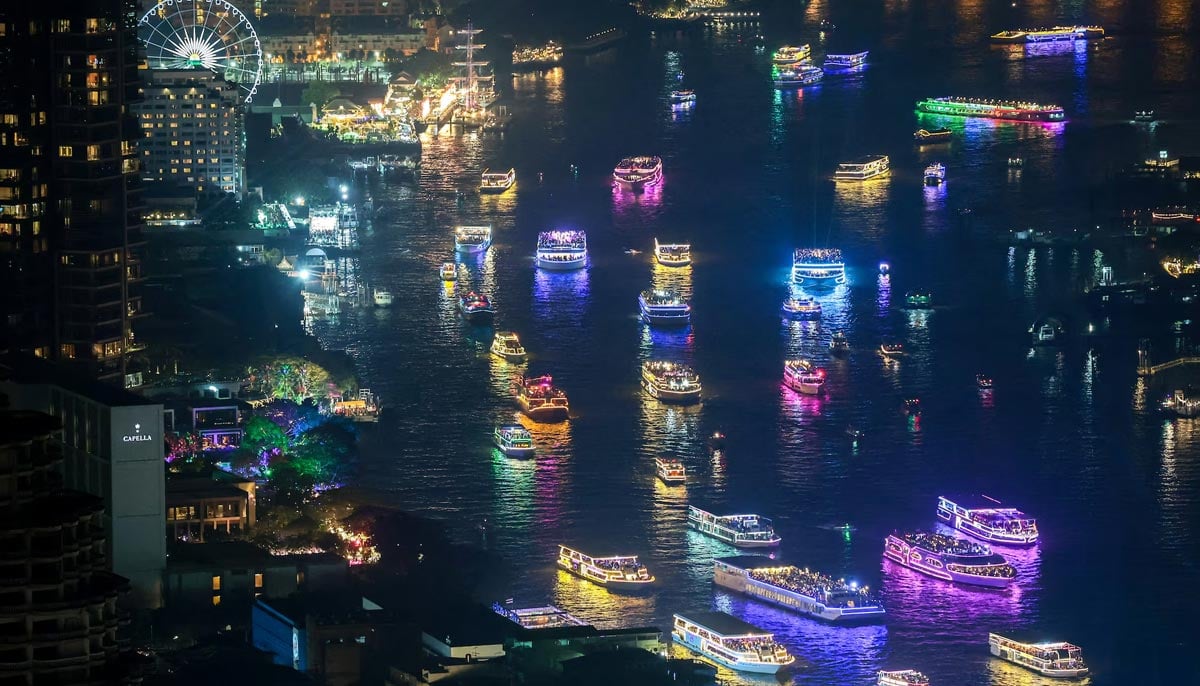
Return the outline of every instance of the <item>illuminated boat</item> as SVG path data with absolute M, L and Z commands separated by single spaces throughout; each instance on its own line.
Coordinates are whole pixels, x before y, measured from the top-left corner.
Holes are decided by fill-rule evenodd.
M 611 589 L 630 590 L 638 590 L 647 588 L 656 580 L 640 562 L 637 556 L 617 556 L 593 557 L 565 545 L 560 545 L 557 563 L 559 567 L 586 580 Z
M 1009 157 L 1007 161 L 1008 167 L 1013 168 L 1019 168 L 1023 167 L 1024 163 L 1023 158 L 1019 157 Z
M 905 299 L 905 303 L 908 308 L 917 309 L 927 309 L 932 307 L 932 296 L 929 291 L 919 290 L 906 292 Z
M 877 672 L 877 686 L 929 686 L 930 682 L 927 676 L 915 670 L 902 670 L 882 671 Z
M 655 458 L 656 474 L 665 484 L 672 485 L 686 482 L 686 469 L 683 463 L 678 460 L 668 459 L 659 457 Z
M 936 515 L 955 529 L 973 537 L 995 544 L 1019 546 L 1035 545 L 1039 536 L 1036 520 L 1027 516 L 1018 509 L 1002 507 L 1000 502 L 983 495 L 975 503 L 939 496 Z
M 455 263 L 451 262 L 446 262 L 441 265 L 439 272 L 440 277 L 444 281 L 454 281 L 457 277 L 457 267 Z
M 502 193 L 510 189 L 515 184 L 515 169 L 510 168 L 507 172 L 493 172 L 485 168 L 481 174 L 480 193 Z
M 842 624 L 878 620 L 885 616 L 885 610 L 868 588 L 842 579 L 835 579 L 815 571 L 786 564 L 768 557 L 755 555 L 719 558 L 714 561 L 714 584 L 744 594 L 761 601 L 772 604 L 821 620 Z
M 390 307 L 394 301 L 393 295 L 389 291 L 382 289 L 375 289 L 373 293 L 373 301 L 375 306 L 383 308 Z
M 811 363 L 806 360 L 787 360 L 784 364 L 783 382 L 787 387 L 797 392 L 808 395 L 816 395 L 821 393 L 825 380 L 825 373 L 823 369 L 814 368 Z
M 613 174 L 614 181 L 621 187 L 637 191 L 649 186 L 657 185 L 662 179 L 662 159 L 656 156 L 637 156 L 622 159 L 615 168 Z
M 489 298 L 485 295 L 471 291 L 459 297 L 459 309 L 468 322 L 475 323 L 480 323 L 491 320 L 494 315 L 494 308 Z
M 924 184 L 928 186 L 936 186 L 941 184 L 945 181 L 946 171 L 945 166 L 940 163 L 934 163 L 927 166 L 924 171 Z
M 776 88 L 800 87 L 818 84 L 823 78 L 824 72 L 821 68 L 808 65 L 798 65 L 777 70 L 773 76 L 773 82 Z
M 536 258 L 536 264 L 538 268 L 552 271 L 567 271 L 580 269 L 585 267 L 587 263 L 586 235 L 584 231 L 576 230 L 556 230 L 539 233 L 538 238 Z
M 818 249 L 802 248 L 794 251 L 791 279 L 794 284 L 801 285 L 829 285 L 846 283 L 845 265 L 840 250 L 835 248 Z
M 512 53 L 512 70 L 517 71 L 529 71 L 557 66 L 561 61 L 563 56 L 563 47 L 552 40 L 543 46 L 528 46 L 515 48 Z
M 492 243 L 492 228 L 488 226 L 457 226 L 454 233 L 455 250 L 460 253 L 474 254 L 486 251 Z
M 805 297 L 792 297 L 785 300 L 780 308 L 785 316 L 801 319 L 816 319 L 820 317 L 822 312 L 820 304 L 811 298 Z
M 699 376 L 690 368 L 673 362 L 657 360 L 650 360 L 642 363 L 642 383 L 649 395 L 664 402 L 691 403 L 700 401 L 702 388 Z
M 975 378 L 977 387 L 982 390 L 988 390 L 993 388 L 993 379 L 983 374 L 977 374 Z
M 722 612 L 699 612 L 674 615 L 672 637 L 674 641 L 719 664 L 734 670 L 753 673 L 774 674 L 784 667 L 793 663 L 795 659 L 783 646 L 775 642 L 773 634 Z
M 519 425 L 508 425 L 504 426 L 498 426 L 494 429 L 493 436 L 494 443 L 506 456 L 517 458 L 533 456 L 535 449 L 532 436 L 524 427 Z
M 1134 118 L 1134 122 L 1147 123 L 1153 123 L 1156 119 L 1156 115 L 1154 109 L 1148 109 L 1142 110 L 1135 111 Z
M 639 306 L 641 318 L 647 323 L 653 326 L 683 326 L 690 322 L 691 307 L 683 297 L 676 291 L 663 289 L 651 289 L 642 292 L 639 296 Z
M 829 346 L 831 353 L 841 355 L 849 352 L 850 346 L 848 339 L 843 331 L 835 331 L 831 338 Z
M 864 65 L 866 63 L 869 53 L 867 50 L 859 53 L 847 54 L 826 54 L 823 65 L 825 69 L 849 69 Z
M 947 128 L 926 129 L 922 128 L 915 132 L 913 138 L 918 144 L 944 142 L 949 142 L 952 137 L 952 130 Z
M 754 514 L 715 515 L 695 506 L 688 506 L 688 525 L 700 532 L 739 548 L 757 548 L 777 546 L 781 540 L 773 528 L 771 520 Z
M 996 588 L 1006 588 L 1015 579 L 1016 571 L 1001 555 L 995 553 L 987 546 L 944 534 L 921 532 L 889 534 L 885 540 L 884 556 L 897 563 L 928 576 L 946 581 Z
M 517 363 L 526 362 L 528 353 L 521 343 L 517 334 L 510 331 L 497 331 L 490 346 L 490 353 L 508 362 Z
M 920 399 L 918 398 L 911 398 L 903 400 L 902 408 L 905 415 L 912 417 L 918 416 L 922 413 Z
M 656 237 L 654 245 L 654 250 L 656 261 L 661 265 L 669 267 L 683 267 L 691 264 L 690 244 L 671 244 L 659 243 Z
M 774 52 L 772 58 L 772 64 L 779 66 L 784 66 L 793 65 L 811 59 L 811 48 L 809 44 L 798 46 L 783 46 Z
M 1187 391 L 1180 389 L 1175 389 L 1173 393 L 1162 401 L 1161 406 L 1164 412 L 1176 417 L 1189 418 L 1200 416 L 1200 399 L 1188 395 Z
M 696 102 L 696 96 L 693 90 L 689 89 L 673 90 L 670 96 L 671 104 L 675 107 L 686 107 L 692 105 Z
M 834 175 L 836 181 L 864 181 L 880 177 L 890 173 L 890 161 L 887 155 L 867 155 L 853 161 L 839 164 Z
M 1044 28 L 1005 30 L 991 36 L 991 40 L 995 42 L 1020 43 L 1030 43 L 1072 41 L 1105 38 L 1105 28 L 1098 26 L 1056 26 Z
M 1048 105 L 1019 101 L 956 97 L 940 97 L 923 99 L 916 104 L 917 111 L 930 114 L 966 117 L 973 117 L 1032 122 L 1065 122 L 1065 114 L 1062 108 L 1056 105 Z
M 1077 678 L 1086 676 L 1090 670 L 1082 658 L 1081 648 L 1065 642 L 1029 643 L 1020 642 L 989 632 L 989 649 L 992 655 L 1034 671 L 1044 676 L 1056 678 Z
M 897 342 L 885 342 L 880 344 L 880 353 L 886 357 L 895 357 L 905 355 L 905 350 L 902 344 Z
M 517 404 L 521 406 L 521 410 L 532 420 L 540 422 L 559 422 L 564 421 L 570 416 L 571 408 L 567 400 L 567 395 L 554 385 L 554 379 L 548 375 L 521 379 L 521 383 L 517 384 Z

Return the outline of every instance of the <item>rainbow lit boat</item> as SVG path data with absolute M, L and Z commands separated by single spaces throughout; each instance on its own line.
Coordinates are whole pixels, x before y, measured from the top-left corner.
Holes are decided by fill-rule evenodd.
M 714 584 L 820 620 L 842 624 L 881 619 L 885 614 L 885 610 L 867 588 L 842 579 L 834 579 L 818 572 L 785 564 L 765 556 L 749 555 L 716 559 L 714 563 Z
M 674 641 L 721 665 L 737 671 L 766 674 L 776 674 L 782 667 L 792 664 L 796 658 L 787 652 L 786 648 L 774 641 L 773 634 L 722 612 L 698 612 L 674 615 L 672 637 Z
M 536 257 L 537 268 L 552 271 L 568 271 L 584 268 L 587 263 L 587 256 L 586 235 L 584 231 L 578 230 L 557 230 L 538 233 L 538 239 Z
M 796 284 L 812 285 L 841 284 L 846 282 L 845 266 L 840 249 L 835 248 L 817 249 L 802 248 L 793 251 L 792 282 Z
M 739 548 L 757 548 L 777 546 L 782 539 L 775 533 L 771 520 L 756 514 L 716 515 L 698 507 L 689 505 L 688 512 L 688 525 L 700 532 Z
M 1039 673 L 1044 676 L 1056 678 L 1077 678 L 1086 676 L 1090 670 L 1082 658 L 1081 648 L 1072 644 L 1063 642 L 1031 643 L 1020 642 L 989 632 L 989 649 L 992 655 Z
M 811 59 L 811 48 L 809 44 L 798 46 L 783 46 L 774 52 L 772 59 L 773 64 L 779 66 L 786 66 L 795 64 Z
M 995 42 L 1022 43 L 1029 43 L 1071 41 L 1105 38 L 1105 28 L 1098 26 L 1056 26 L 1055 27 L 1028 29 L 1005 30 L 991 36 L 991 40 Z
M 825 373 L 823 369 L 814 368 L 812 364 L 806 360 L 799 359 L 785 361 L 784 366 L 783 381 L 785 386 L 799 393 L 809 395 L 817 395 L 821 393 L 825 380 Z
M 552 377 L 548 375 L 534 378 L 523 378 L 521 382 L 517 384 L 515 397 L 523 412 L 532 419 L 539 422 L 553 422 L 564 421 L 569 418 L 569 404 L 566 394 L 560 389 L 554 386 Z
M 496 445 L 506 456 L 517 458 L 532 456 L 536 450 L 531 433 L 520 425 L 496 426 L 493 433 L 493 440 Z
M 557 565 L 568 572 L 599 585 L 614 589 L 629 590 L 638 590 L 646 588 L 656 580 L 640 562 L 637 556 L 620 556 L 592 557 L 566 545 L 560 545 Z
M 956 529 L 973 537 L 995 544 L 1022 546 L 1034 545 L 1040 537 L 1036 521 L 1015 508 L 1002 507 L 1000 502 L 987 496 L 982 496 L 971 502 L 958 498 L 952 499 L 940 495 L 937 506 L 937 517 Z
M 654 156 L 638 156 L 623 158 L 614 169 L 613 176 L 615 182 L 621 187 L 637 191 L 649 186 L 657 185 L 662 179 L 662 161 L 660 157 Z
M 999 119 L 1004 120 L 1034 122 L 1065 122 L 1065 114 L 1062 108 L 1056 105 L 1048 105 L 1019 101 L 970 98 L 958 97 L 939 97 L 922 100 L 916 103 L 916 111 L 928 114 Z
M 922 673 L 915 670 L 908 669 L 906 670 L 898 670 L 886 671 L 882 670 L 877 673 L 877 686 L 929 686 L 930 682 L 927 676 Z
M 1015 579 L 1016 571 L 1001 555 L 995 553 L 987 546 L 944 534 L 921 532 L 889 534 L 885 540 L 884 556 L 897 563 L 928 576 L 946 581 L 996 588 L 1006 588 Z

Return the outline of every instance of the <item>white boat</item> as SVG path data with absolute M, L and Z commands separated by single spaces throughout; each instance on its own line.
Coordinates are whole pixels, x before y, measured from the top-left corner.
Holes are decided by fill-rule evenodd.
M 1034 671 L 1044 676 L 1056 678 L 1077 678 L 1086 676 L 1090 670 L 1082 658 L 1081 649 L 1077 646 L 1063 642 L 1029 643 L 1020 642 L 989 632 L 989 648 L 992 655 Z
M 677 363 L 660 360 L 648 360 L 642 364 L 642 383 L 649 395 L 664 402 L 692 403 L 700 401 L 702 388 L 699 376 L 689 367 Z
M 535 450 L 532 435 L 524 427 L 517 425 L 507 425 L 494 428 L 493 439 L 496 445 L 506 456 L 516 458 L 534 456 Z
M 453 281 L 457 279 L 457 265 L 453 262 L 447 262 L 442 264 L 439 270 L 439 275 L 443 281 Z
M 654 243 L 654 250 L 656 261 L 661 265 L 669 267 L 683 267 L 691 264 L 690 244 L 676 244 L 660 243 L 656 237 Z
M 460 253 L 472 254 L 483 253 L 492 245 L 492 226 L 456 226 L 454 232 L 455 250 Z
M 890 172 L 890 158 L 885 155 L 868 155 L 849 162 L 839 164 L 834 176 L 836 181 L 864 181 L 883 176 Z
M 793 284 L 808 286 L 830 286 L 846 282 L 845 264 L 840 249 L 834 248 L 801 248 L 794 251 L 791 277 Z
M 868 50 L 863 52 L 848 54 L 826 54 L 825 60 L 823 64 L 825 69 L 849 69 L 861 66 L 865 64 L 869 55 Z
M 670 98 L 673 107 L 688 107 L 695 104 L 696 100 L 696 96 L 693 90 L 687 89 L 681 90 L 672 90 Z
M 978 539 L 995 544 L 1018 546 L 1034 545 L 1040 537 L 1036 521 L 1017 509 L 1003 507 L 999 501 L 983 495 L 973 499 L 953 498 L 939 496 L 936 513 L 938 517 L 957 530 Z
M 539 233 L 536 256 L 536 264 L 538 268 L 550 271 L 570 271 L 584 268 L 587 263 L 586 235 L 584 231 L 578 230 L 553 230 Z
M 773 84 L 778 88 L 804 87 L 817 84 L 823 79 L 824 73 L 823 69 L 809 65 L 798 65 L 777 70 L 773 77 Z
M 681 461 L 659 457 L 655 459 L 656 473 L 659 479 L 668 485 L 680 484 L 686 482 L 686 469 Z
M 660 157 L 654 156 L 636 156 L 622 159 L 614 169 L 613 176 L 614 181 L 621 187 L 636 191 L 659 184 L 662 179 L 662 161 Z
M 376 307 L 390 307 L 394 301 L 393 296 L 389 291 L 381 289 L 375 289 L 373 293 L 373 300 Z
M 887 358 L 892 358 L 905 355 L 905 350 L 902 344 L 897 342 L 885 342 L 880 344 L 880 353 Z
M 527 353 L 515 332 L 507 331 L 496 332 L 490 347 L 490 353 L 508 362 L 517 363 L 525 362 L 527 358 Z
M 800 393 L 808 395 L 817 395 L 822 392 L 825 381 L 825 373 L 823 369 L 814 368 L 810 362 L 798 359 L 785 361 L 783 379 L 785 385 L 789 388 Z
M 689 505 L 688 514 L 688 525 L 700 532 L 739 548 L 754 548 L 773 547 L 779 545 L 781 539 L 775 532 L 771 520 L 755 514 L 716 515 L 698 507 Z
M 639 308 L 642 319 L 652 326 L 684 326 L 690 322 L 691 305 L 677 292 L 665 289 L 651 289 L 642 292 L 639 296 Z
M 716 559 L 714 563 L 714 583 L 752 598 L 821 620 L 841 624 L 877 621 L 885 616 L 885 610 L 867 587 L 782 562 L 759 554 Z
M 503 193 L 512 187 L 515 182 L 515 169 L 511 168 L 506 172 L 493 172 L 489 169 L 485 168 L 481 175 L 480 192 L 485 193 Z
M 812 298 L 806 297 L 792 297 L 785 300 L 780 308 L 785 316 L 792 317 L 799 319 L 816 319 L 820 318 L 822 311 L 821 305 Z
M 782 667 L 792 664 L 795 659 L 784 647 L 774 641 L 773 634 L 722 612 L 690 612 L 685 615 L 674 614 L 672 636 L 674 641 L 721 665 L 737 671 L 765 674 L 776 674 Z
M 941 184 L 945 181 L 946 171 L 945 166 L 940 163 L 934 163 L 927 166 L 924 171 L 924 184 L 930 186 L 936 186 Z
M 888 671 L 882 670 L 877 673 L 877 686 L 929 686 L 930 682 L 927 676 L 922 673 L 915 670 L 907 669 L 905 670 L 896 670 Z
M 943 534 L 925 532 L 892 533 L 885 538 L 884 557 L 913 570 L 934 578 L 963 584 L 996 588 L 1005 588 L 1014 581 L 1016 574 L 1015 568 L 985 545 Z
M 557 563 L 559 567 L 582 578 L 607 588 L 623 590 L 641 590 L 649 587 L 656 580 L 635 555 L 594 557 L 566 545 L 560 545 Z

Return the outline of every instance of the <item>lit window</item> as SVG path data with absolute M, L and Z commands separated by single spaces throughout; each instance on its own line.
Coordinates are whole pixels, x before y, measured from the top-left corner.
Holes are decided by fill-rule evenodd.
M 60 145 L 58 149 L 58 153 L 59 157 L 69 158 L 73 156 L 73 150 L 72 146 L 66 145 Z
M 212 605 L 215 606 L 219 606 L 221 603 L 221 596 L 219 595 L 214 595 L 212 598 Z
M 100 157 L 100 146 L 93 144 L 87 146 L 86 150 L 87 160 L 92 161 L 97 161 Z
M 215 574 L 212 578 L 212 591 L 221 591 L 221 576 Z
M 75 359 L 75 344 L 65 343 L 60 345 L 60 357 L 67 359 Z
M 66 33 L 71 30 L 70 21 L 69 19 L 59 19 L 54 22 L 53 26 L 56 33 Z
M 256 573 L 254 576 L 254 587 L 257 589 L 261 589 L 263 586 L 263 573 Z

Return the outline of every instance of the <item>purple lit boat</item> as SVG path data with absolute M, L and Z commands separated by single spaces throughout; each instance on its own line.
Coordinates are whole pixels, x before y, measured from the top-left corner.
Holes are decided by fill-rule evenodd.
M 994 588 L 1005 588 L 1015 579 L 1016 571 L 1003 557 L 984 545 L 942 534 L 923 532 L 893 533 L 885 539 L 884 557 L 928 576 L 947 581 Z
M 938 498 L 937 517 L 956 529 L 973 537 L 995 544 L 1018 546 L 1035 545 L 1039 536 L 1036 520 L 1015 508 L 1002 507 L 1000 502 L 987 496 L 981 496 L 976 500 L 952 499 L 942 496 Z
M 614 170 L 613 175 L 614 181 L 621 187 L 636 191 L 658 184 L 662 179 L 662 161 L 660 157 L 654 156 L 637 156 L 622 159 Z

